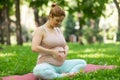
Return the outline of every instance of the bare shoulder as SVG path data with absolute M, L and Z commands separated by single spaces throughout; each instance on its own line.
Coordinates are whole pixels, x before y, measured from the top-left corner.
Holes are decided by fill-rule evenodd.
M 43 30 L 42 26 L 38 27 L 37 27 L 34 32 L 34 35 L 39 34 L 37 35 L 42 34 L 43 34 Z
M 43 32 L 43 30 L 42 26 L 38 27 L 37 27 L 35 31 L 36 32 Z

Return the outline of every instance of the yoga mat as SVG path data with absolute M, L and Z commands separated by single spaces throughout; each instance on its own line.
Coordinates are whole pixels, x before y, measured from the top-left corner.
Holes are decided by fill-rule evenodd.
M 1 78 L 0 80 L 2 79 L 3 80 L 37 80 L 37 78 L 32 74 L 34 73 L 27 73 L 29 74 L 19 75 L 15 75 L 2 77 Z M 112 65 L 108 66 L 98 65 L 91 64 L 87 64 L 87 65 L 84 71 L 86 73 L 91 72 L 102 69 L 113 69 L 115 67 Z

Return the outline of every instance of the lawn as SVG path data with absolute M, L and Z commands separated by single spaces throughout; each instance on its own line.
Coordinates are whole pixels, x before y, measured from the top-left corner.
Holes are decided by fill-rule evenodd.
M 31 48 L 30 44 L 25 44 L 22 46 L 18 46 L 14 45 L 10 46 L 0 45 L 3 48 L 0 48 L 0 77 L 3 76 L 5 76 L 17 74 L 21 75 L 27 73 L 32 72 L 33 67 L 35 66 L 37 57 L 37 53 L 33 53 L 31 50 Z M 70 48 L 67 59 L 70 59 L 81 58 L 86 60 L 88 64 L 108 65 L 115 65 L 120 66 L 120 43 L 112 44 L 98 44 L 84 45 L 80 45 L 77 43 L 68 43 L 68 44 Z M 99 70 L 94 72 L 86 73 L 81 73 L 77 75 L 72 78 L 55 79 L 58 80 L 91 80 L 120 80 L 120 69 L 118 66 L 118 68 L 111 70 Z

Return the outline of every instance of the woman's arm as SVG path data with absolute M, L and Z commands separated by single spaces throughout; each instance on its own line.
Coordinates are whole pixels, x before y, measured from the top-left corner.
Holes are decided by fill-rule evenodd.
M 42 28 L 43 27 L 40 27 L 36 29 L 34 35 L 33 34 L 32 45 L 32 51 L 35 52 L 41 53 L 52 54 L 52 56 L 54 52 L 55 54 L 55 50 L 48 49 L 41 46 L 42 37 L 43 39 L 44 37 L 44 32 Z
M 43 39 L 44 37 L 44 32 L 40 26 L 39 29 L 38 27 L 34 34 L 32 41 L 32 51 L 35 52 L 49 54 L 53 56 L 53 57 L 59 60 L 61 60 L 61 55 L 60 55 L 58 50 L 48 49 L 41 46 L 42 37 Z

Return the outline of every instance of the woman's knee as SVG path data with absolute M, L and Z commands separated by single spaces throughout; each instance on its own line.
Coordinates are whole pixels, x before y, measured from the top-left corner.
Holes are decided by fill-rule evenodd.
M 56 71 L 54 71 L 50 69 L 44 69 L 46 68 L 38 70 L 41 71 L 37 74 L 38 76 L 39 77 L 40 77 L 44 79 L 52 79 L 57 78 L 57 76 L 55 72 Z
M 47 67 L 46 68 L 45 64 L 39 64 L 35 66 L 33 70 L 33 74 L 38 75 L 40 75 Z
M 37 77 L 42 77 L 44 79 L 52 79 L 54 76 L 54 71 L 55 73 L 54 69 L 50 68 L 48 67 L 50 66 L 37 65 L 39 66 L 36 66 L 33 70 L 33 74 Z
M 33 74 L 36 76 L 40 76 L 46 68 L 47 67 L 42 66 L 44 65 L 39 64 L 35 66 L 33 70 Z
M 81 59 L 76 59 L 76 62 L 79 64 L 87 64 L 87 62 L 85 60 Z
M 87 65 L 87 62 L 84 60 L 82 60 L 83 64 Z
M 85 60 L 79 59 L 77 60 L 78 64 L 82 64 L 85 68 L 86 67 L 87 63 Z

